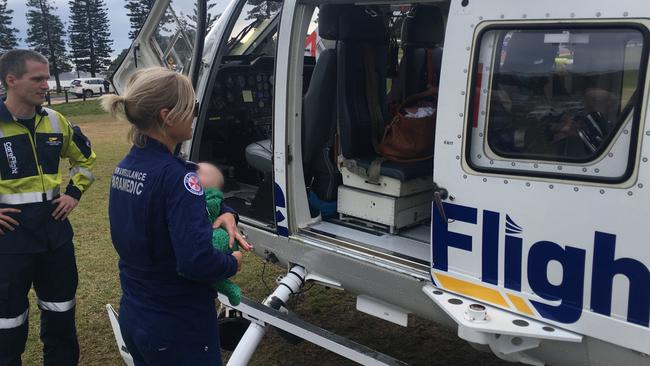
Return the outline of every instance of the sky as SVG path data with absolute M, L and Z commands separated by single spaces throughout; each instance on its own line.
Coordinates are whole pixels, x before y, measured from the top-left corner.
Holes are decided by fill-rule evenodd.
M 111 36 L 113 43 L 113 57 L 117 56 L 121 50 L 130 46 L 131 42 L 128 37 L 128 33 L 130 29 L 130 23 L 126 14 L 127 10 L 124 7 L 126 0 L 104 0 L 108 9 L 108 17 Z M 20 31 L 19 37 L 21 38 L 20 47 L 26 47 L 25 41 L 27 25 L 25 16 L 26 12 L 25 0 L 8 0 L 8 8 L 14 10 L 12 26 Z M 69 9 L 68 0 L 50 0 L 57 8 L 56 13 L 60 16 L 62 21 L 66 24 L 66 31 L 69 17 Z

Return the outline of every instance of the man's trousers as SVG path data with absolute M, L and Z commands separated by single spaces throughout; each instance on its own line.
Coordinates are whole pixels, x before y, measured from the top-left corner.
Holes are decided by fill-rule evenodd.
M 12 366 L 21 365 L 21 356 L 24 351 L 28 332 L 28 313 L 29 309 L 28 294 L 33 284 L 36 293 L 38 306 L 41 312 L 41 322 L 40 337 L 43 343 L 44 366 L 59 366 L 76 365 L 80 356 L 75 324 L 75 295 L 78 282 L 78 277 L 73 244 L 71 242 L 47 252 L 32 254 L 0 254 L 0 366 Z

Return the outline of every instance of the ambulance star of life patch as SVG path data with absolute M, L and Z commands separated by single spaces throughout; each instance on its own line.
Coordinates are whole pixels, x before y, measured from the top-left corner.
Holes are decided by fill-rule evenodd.
M 184 185 L 187 190 L 191 193 L 197 195 L 203 195 L 204 191 L 197 174 L 193 172 L 190 172 L 185 175 L 184 180 Z

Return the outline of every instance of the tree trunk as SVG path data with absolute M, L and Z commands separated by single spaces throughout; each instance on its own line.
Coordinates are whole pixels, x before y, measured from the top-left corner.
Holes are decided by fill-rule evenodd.
M 91 77 L 96 77 L 96 57 L 94 47 L 94 39 L 92 26 L 91 9 L 91 0 L 86 0 L 87 20 L 87 28 L 89 40 L 90 62 L 90 67 Z
M 46 33 L 47 37 L 50 54 L 50 61 L 52 65 L 52 69 L 56 82 L 56 87 L 57 93 L 61 93 L 61 88 L 59 76 L 59 72 L 57 63 L 57 59 L 54 45 L 52 39 L 51 30 L 49 26 L 48 16 L 49 12 L 45 11 L 47 10 L 44 3 L 44 0 L 39 0 L 39 4 L 41 8 L 42 18 L 43 16 L 43 22 L 42 26 Z
M 56 70 L 54 74 L 56 83 L 57 93 L 61 93 L 62 90 L 61 89 L 60 79 L 58 69 L 54 69 Z

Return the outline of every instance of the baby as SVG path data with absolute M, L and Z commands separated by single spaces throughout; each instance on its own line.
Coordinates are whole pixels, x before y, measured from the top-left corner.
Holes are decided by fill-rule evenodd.
M 223 195 L 224 177 L 220 170 L 213 164 L 203 162 L 198 164 L 199 166 L 197 173 L 205 191 L 206 203 L 209 218 L 210 222 L 214 222 L 220 214 L 220 210 L 223 199 Z M 218 291 L 227 296 L 232 305 L 239 305 L 241 296 L 241 288 L 227 279 L 218 282 L 212 286 Z M 232 248 L 229 247 L 229 237 L 227 232 L 221 228 L 213 229 L 212 240 L 212 244 L 215 249 L 226 253 L 239 250 L 237 241 L 235 241 Z
M 221 171 L 214 165 L 210 163 L 206 162 L 198 163 L 198 169 L 197 174 L 204 189 L 213 189 L 222 190 L 225 182 L 224 177 Z

